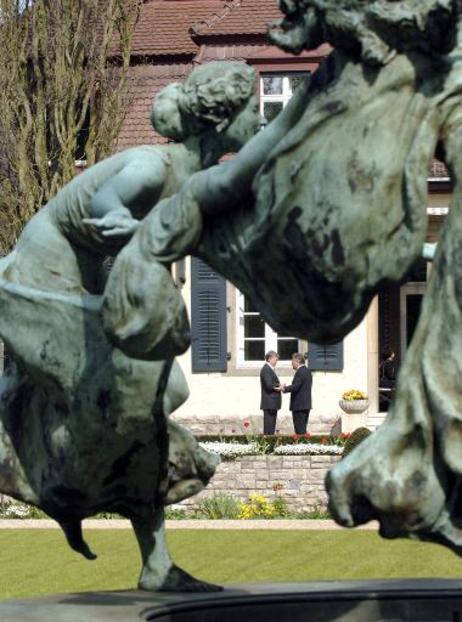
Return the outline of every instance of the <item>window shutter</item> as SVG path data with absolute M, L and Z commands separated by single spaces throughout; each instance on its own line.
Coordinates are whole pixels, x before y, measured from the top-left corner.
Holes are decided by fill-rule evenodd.
M 191 332 L 192 372 L 223 372 L 227 370 L 226 308 L 226 280 L 199 258 L 191 257 Z
M 342 371 L 344 366 L 343 345 L 343 341 L 338 343 L 328 345 L 309 342 L 308 355 L 309 366 L 312 371 Z

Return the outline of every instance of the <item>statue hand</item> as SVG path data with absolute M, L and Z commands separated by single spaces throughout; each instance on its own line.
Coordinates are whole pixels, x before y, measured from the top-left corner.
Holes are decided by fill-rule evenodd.
M 135 219 L 128 213 L 118 211 L 120 212 L 111 212 L 107 214 L 102 218 L 93 218 L 83 219 L 84 223 L 97 229 L 101 233 L 103 237 L 129 237 L 133 235 L 141 222 Z

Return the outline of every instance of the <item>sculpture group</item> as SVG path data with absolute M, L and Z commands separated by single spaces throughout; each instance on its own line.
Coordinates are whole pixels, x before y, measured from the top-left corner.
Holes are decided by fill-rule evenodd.
M 334 50 L 311 78 L 297 90 L 288 107 L 262 132 L 256 133 L 260 124 L 253 71 L 243 64 L 217 63 L 198 67 L 182 85 L 170 85 L 156 100 L 152 116 L 155 129 L 177 142 L 164 146 L 131 148 L 97 164 L 73 180 L 28 223 L 12 253 L 0 261 L 0 335 L 16 364 L 0 385 L 0 491 L 42 508 L 60 523 L 71 546 L 89 558 L 93 556 L 82 537 L 81 520 L 102 510 L 119 512 L 132 521 L 144 562 L 139 584 L 144 589 L 183 590 L 218 589 L 189 576 L 172 563 L 164 541 L 164 506 L 197 492 L 212 477 L 217 460 L 199 447 L 190 433 L 167 418 L 187 397 L 186 383 L 175 358 L 189 346 L 189 324 L 184 302 L 169 273 L 172 262 L 191 254 L 199 256 L 243 291 L 273 329 L 318 342 L 339 340 L 361 321 L 373 297 L 384 283 L 401 280 L 421 253 L 425 239 L 427 171 L 436 150 L 452 173 L 455 194 L 434 265 L 419 324 L 400 375 L 396 400 L 383 426 L 331 472 L 327 482 L 332 512 L 340 523 L 349 527 L 377 517 L 385 537 L 407 536 L 442 542 L 459 552 L 462 541 L 458 497 L 462 471 L 461 430 L 462 343 L 459 178 L 462 65 L 459 44 L 462 4 L 457 0 L 279 0 L 285 18 L 269 32 L 274 42 L 294 54 L 328 41 Z M 235 158 L 217 166 L 218 157 L 229 151 L 239 151 Z M 105 256 L 116 256 L 109 276 L 104 268 Z

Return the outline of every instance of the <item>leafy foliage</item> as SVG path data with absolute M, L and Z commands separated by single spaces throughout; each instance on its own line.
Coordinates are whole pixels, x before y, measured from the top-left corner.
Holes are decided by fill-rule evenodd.
M 342 457 L 343 458 L 353 451 L 355 448 L 369 436 L 370 436 L 371 432 L 368 428 L 364 427 L 359 427 L 351 433 L 350 437 L 346 441 Z
M 231 496 L 227 495 L 216 495 L 203 501 L 197 513 L 199 518 L 204 518 L 213 520 L 222 519 L 237 519 L 239 516 L 239 504 L 238 500 Z

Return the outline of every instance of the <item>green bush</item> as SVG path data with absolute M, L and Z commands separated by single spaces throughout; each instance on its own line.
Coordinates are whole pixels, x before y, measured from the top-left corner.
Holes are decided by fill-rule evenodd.
M 196 514 L 190 511 L 189 512 L 185 509 L 169 508 L 165 508 L 165 520 L 184 520 L 196 518 Z
M 288 507 L 286 500 L 282 496 L 278 496 L 272 501 L 272 505 L 274 510 L 274 518 L 280 518 L 282 519 L 291 517 L 291 513 Z
M 36 519 L 49 518 L 42 510 L 34 506 L 16 501 L 8 503 L 4 503 L 0 510 L 0 519 Z
M 321 519 L 324 520 L 331 519 L 332 517 L 328 510 L 323 508 L 315 508 L 314 510 L 306 511 L 299 512 L 296 516 L 297 519 L 310 520 L 317 520 Z
M 353 431 L 351 435 L 346 441 L 343 452 L 342 457 L 343 458 L 347 456 L 350 453 L 372 433 L 368 428 L 364 427 L 360 427 Z
M 238 500 L 228 495 L 216 495 L 204 500 L 201 504 L 198 510 L 198 518 L 204 518 L 212 520 L 223 519 L 238 519 L 240 509 Z
M 248 500 L 239 504 L 240 509 L 238 517 L 243 520 L 262 519 L 271 519 L 275 518 L 275 510 L 273 505 L 267 498 L 262 495 L 254 493 L 249 495 Z

